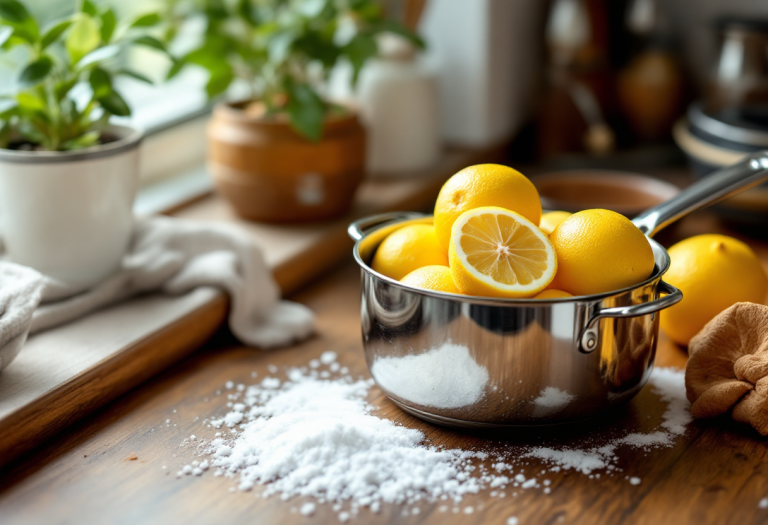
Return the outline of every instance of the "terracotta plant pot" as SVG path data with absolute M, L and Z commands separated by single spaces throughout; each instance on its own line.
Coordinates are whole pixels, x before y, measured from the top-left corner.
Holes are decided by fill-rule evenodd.
M 349 209 L 356 190 L 364 176 L 366 133 L 353 112 L 326 119 L 322 140 L 316 143 L 311 142 L 296 133 L 285 120 L 252 116 L 241 109 L 247 104 L 219 104 L 214 110 L 213 117 L 208 129 L 208 166 L 220 194 L 228 200 L 240 216 L 252 220 L 271 222 L 294 222 L 327 219 L 339 216 Z

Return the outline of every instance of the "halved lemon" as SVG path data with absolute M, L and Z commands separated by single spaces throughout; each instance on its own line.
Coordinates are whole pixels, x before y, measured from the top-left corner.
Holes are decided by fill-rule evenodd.
M 481 207 L 462 213 L 452 226 L 449 253 L 450 268 L 456 285 L 461 292 L 469 295 L 516 298 L 532 297 L 547 287 L 555 276 L 557 269 L 557 258 L 553 245 L 542 231 L 529 220 L 517 213 L 498 207 Z

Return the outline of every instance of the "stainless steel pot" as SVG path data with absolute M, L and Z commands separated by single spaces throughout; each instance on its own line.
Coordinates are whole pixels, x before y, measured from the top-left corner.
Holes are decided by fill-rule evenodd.
M 407 212 L 394 212 L 361 219 L 349 226 L 349 234 L 356 242 L 352 253 L 362 270 L 361 318 L 365 357 L 372 375 L 381 390 L 405 411 L 436 424 L 458 427 L 500 427 L 556 424 L 593 417 L 631 399 L 644 385 L 653 367 L 659 327 L 658 312 L 682 300 L 682 292 L 661 279 L 671 263 L 667 251 L 650 237 L 667 225 L 694 210 L 719 201 L 768 179 L 768 152 L 760 153 L 700 181 L 670 200 L 643 213 L 633 221 L 648 237 L 656 260 L 653 275 L 636 286 L 609 293 L 555 300 L 497 299 L 450 294 L 410 287 L 373 271 L 368 264 L 381 241 L 391 232 L 412 222 L 432 222 L 431 216 Z

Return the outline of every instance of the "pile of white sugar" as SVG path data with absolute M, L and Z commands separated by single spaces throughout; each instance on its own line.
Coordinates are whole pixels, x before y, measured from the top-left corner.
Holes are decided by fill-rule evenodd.
M 373 408 L 366 401 L 373 380 L 353 379 L 336 360 L 335 352 L 325 352 L 306 367 L 289 369 L 282 378 L 272 375 L 250 386 L 228 382 L 226 386 L 228 411 L 217 419 L 201 422 L 203 427 L 181 445 L 196 448 L 200 458 L 181 468 L 176 476 L 201 475 L 207 472 L 234 479 L 236 487 L 244 491 L 254 490 L 263 497 L 276 495 L 285 500 L 298 496 L 305 500 L 292 511 L 311 516 L 320 504 L 330 504 L 341 521 L 347 521 L 365 507 L 376 513 L 385 503 L 404 504 L 404 514 L 417 514 L 419 502 L 440 501 L 439 511 L 472 514 L 475 508 L 459 505 L 465 495 L 488 490 L 491 497 L 516 497 L 520 490 L 540 490 L 548 495 L 554 488 L 546 473 L 569 469 L 594 477 L 604 475 L 619 476 L 632 486 L 642 483 L 640 478 L 622 474 L 616 463 L 621 447 L 647 448 L 671 446 L 691 420 L 681 371 L 657 368 L 650 377 L 651 388 L 667 406 L 659 424 L 651 433 L 628 433 L 591 447 L 566 448 L 507 446 L 494 441 L 488 451 L 445 449 L 429 444 L 423 433 L 372 415 Z M 544 390 L 536 403 L 548 408 L 569 402 L 568 393 Z

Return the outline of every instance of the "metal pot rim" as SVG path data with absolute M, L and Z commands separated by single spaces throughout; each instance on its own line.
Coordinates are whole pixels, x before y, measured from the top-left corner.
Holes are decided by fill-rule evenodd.
M 413 220 L 408 218 L 397 219 L 373 228 L 354 244 L 353 255 L 358 265 L 366 272 L 390 284 L 413 293 L 443 299 L 449 299 L 468 304 L 507 307 L 522 306 L 526 307 L 573 303 L 594 303 L 609 297 L 621 295 L 643 287 L 661 279 L 668 270 L 670 265 L 670 258 L 666 249 L 650 237 L 645 237 L 651 245 L 655 259 L 661 258 L 663 265 L 655 264 L 653 273 L 646 279 L 638 284 L 613 291 L 590 295 L 567 298 L 545 299 L 517 299 L 495 298 L 457 294 L 423 289 L 410 286 L 374 271 L 362 258 L 360 254 L 361 243 L 373 233 L 383 227 L 388 227 Z M 424 218 L 431 218 L 431 215 L 425 215 Z

